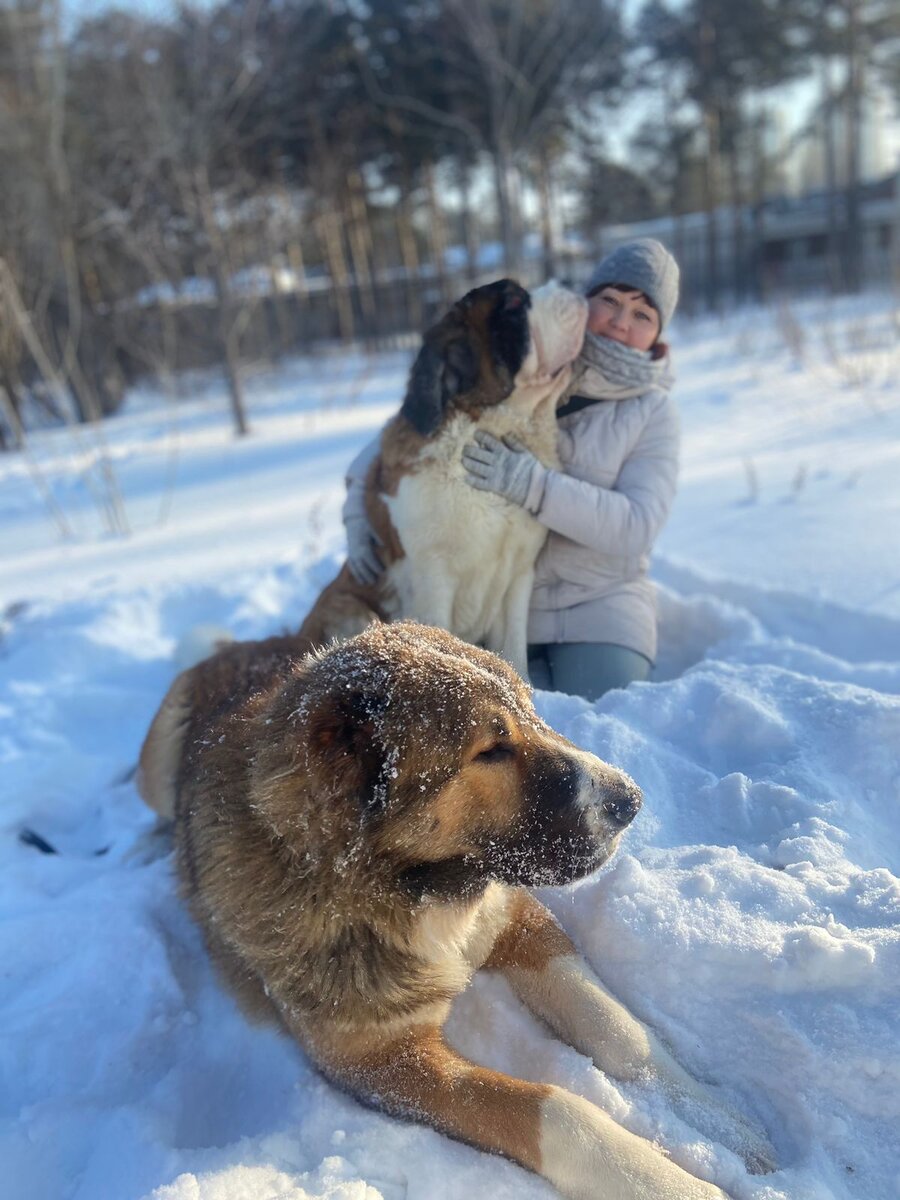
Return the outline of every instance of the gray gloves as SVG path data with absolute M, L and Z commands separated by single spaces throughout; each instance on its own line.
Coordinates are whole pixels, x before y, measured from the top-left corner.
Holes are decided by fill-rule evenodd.
M 364 515 L 347 516 L 344 521 L 347 540 L 347 562 L 353 576 L 360 584 L 369 585 L 375 584 L 385 570 L 378 549 L 382 544 Z
M 532 453 L 514 438 L 508 437 L 501 440 L 484 431 L 475 433 L 475 441 L 467 444 L 463 449 L 462 462 L 467 474 L 467 482 L 475 488 L 495 492 L 515 504 L 523 506 L 529 493 L 534 468 L 538 461 Z

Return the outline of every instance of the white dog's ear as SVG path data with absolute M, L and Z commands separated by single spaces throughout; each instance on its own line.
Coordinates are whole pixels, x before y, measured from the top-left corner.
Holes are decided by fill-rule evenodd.
M 504 279 L 493 285 L 499 295 L 499 300 L 491 313 L 489 323 L 489 345 L 494 366 L 511 391 L 513 380 L 519 371 L 528 353 L 530 342 L 529 315 L 531 300 L 528 292 L 513 280 Z
M 423 345 L 411 369 L 407 390 L 400 412 L 419 434 L 428 438 L 439 428 L 448 406 L 458 397 L 474 388 L 478 380 L 478 362 L 466 336 L 457 336 L 446 342 L 440 350 L 428 342 Z

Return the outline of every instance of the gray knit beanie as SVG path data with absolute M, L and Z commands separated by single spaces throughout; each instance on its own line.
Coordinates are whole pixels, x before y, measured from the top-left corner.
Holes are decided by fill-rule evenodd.
M 658 240 L 650 238 L 640 238 L 623 244 L 615 248 L 602 259 L 590 277 L 585 292 L 589 294 L 602 285 L 615 283 L 626 284 L 643 293 L 652 301 L 660 316 L 660 332 L 664 329 L 674 313 L 678 301 L 680 272 L 675 259 Z

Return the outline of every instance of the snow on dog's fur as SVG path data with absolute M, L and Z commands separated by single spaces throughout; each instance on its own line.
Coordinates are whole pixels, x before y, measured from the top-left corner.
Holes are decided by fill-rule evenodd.
M 678 1112 L 736 1148 L 756 1167 L 771 1165 L 766 1142 L 682 1069 L 656 1038 L 606 990 L 549 912 L 525 889 L 534 884 L 565 884 L 584 877 L 608 859 L 642 801 L 631 778 L 551 730 L 534 711 L 529 689 L 504 660 L 435 628 L 402 622 L 373 626 L 353 639 L 307 656 L 298 636 L 231 644 L 178 677 L 146 736 L 138 782 L 146 802 L 174 825 L 179 880 L 215 963 L 249 1014 L 279 1021 L 327 1076 L 364 1100 L 510 1158 L 548 1178 L 572 1200 L 726 1200 L 722 1190 L 689 1174 L 594 1105 L 559 1086 L 522 1080 L 480 1067 L 454 1051 L 442 1034 L 451 1004 L 480 966 L 502 972 L 521 999 L 561 1036 L 617 1079 L 660 1083 Z
M 368 473 L 366 503 L 371 522 L 382 541 L 386 572 L 373 588 L 357 584 L 346 567 L 321 595 L 300 632 L 318 644 L 357 632 L 373 619 L 411 618 L 446 629 L 468 641 L 498 652 L 525 675 L 527 611 L 533 580 L 533 564 L 547 533 L 526 511 L 495 494 L 468 486 L 461 460 L 462 450 L 478 429 L 520 441 L 547 465 L 557 466 L 555 411 L 583 339 L 588 308 L 583 298 L 552 283 L 530 295 L 513 281 L 503 280 L 468 292 L 424 338 L 400 411 L 381 434 L 380 453 Z

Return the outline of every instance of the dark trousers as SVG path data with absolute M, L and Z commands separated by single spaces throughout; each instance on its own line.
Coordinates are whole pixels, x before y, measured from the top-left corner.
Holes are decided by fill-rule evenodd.
M 563 692 L 594 700 L 613 688 L 624 688 L 632 681 L 645 681 L 648 677 L 653 664 L 643 654 L 626 647 L 609 643 L 552 643 L 529 645 L 528 650 L 528 664 L 531 683 L 537 689 Z

